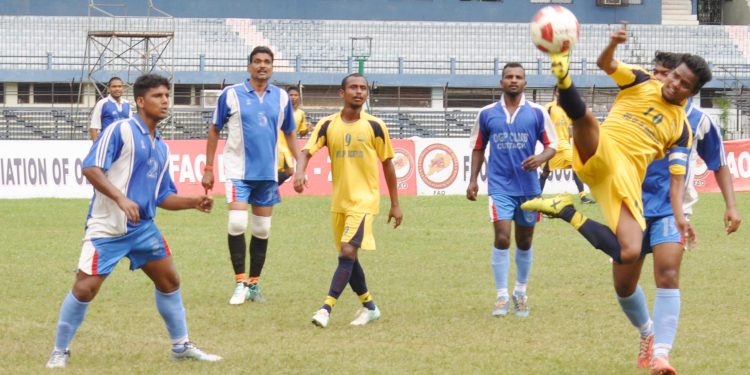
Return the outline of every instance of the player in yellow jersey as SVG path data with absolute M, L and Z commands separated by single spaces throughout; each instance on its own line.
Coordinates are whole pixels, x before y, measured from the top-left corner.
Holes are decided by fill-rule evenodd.
M 378 164 L 382 165 L 390 197 L 391 207 L 388 216 L 388 223 L 394 218 L 394 229 L 401 224 L 403 215 L 399 205 L 395 169 L 392 162 L 394 154 L 388 131 L 383 121 L 362 111 L 368 96 L 368 83 L 364 76 L 356 73 L 347 76 L 342 81 L 339 93 L 344 102 L 344 108 L 339 112 L 320 120 L 316 126 L 311 137 L 302 151 L 295 175 L 294 187 L 297 192 L 302 192 L 307 185 L 305 172 L 309 159 L 323 147 L 327 147 L 331 161 L 333 190 L 332 199 L 332 225 L 336 247 L 339 252 L 338 266 L 333 276 L 328 295 L 323 305 L 313 316 L 312 323 L 320 327 L 327 327 L 331 310 L 348 283 L 364 305 L 357 313 L 351 325 L 364 325 L 379 318 L 381 313 L 374 303 L 366 285 L 364 272 L 358 258 L 358 249 L 375 250 L 375 244 L 372 228 L 373 221 L 379 210 L 380 193 Z
M 569 196 L 531 201 L 524 209 L 537 210 L 563 219 L 575 227 L 586 239 L 613 259 L 613 282 L 619 304 L 631 323 L 638 328 L 641 335 L 638 367 L 648 367 L 652 354 L 654 338 L 653 323 L 649 318 L 644 292 L 633 280 L 638 278 L 643 257 L 641 250 L 645 224 L 641 190 L 647 167 L 653 160 L 667 157 L 670 175 L 670 200 L 674 215 L 674 226 L 688 242 L 695 242 L 695 233 L 683 214 L 683 194 L 685 187 L 685 172 L 692 138 L 684 107 L 687 98 L 697 93 L 703 85 L 711 79 L 711 72 L 705 61 L 698 56 L 686 54 L 681 57 L 679 65 L 660 82 L 643 69 L 614 60 L 614 53 L 617 46 L 627 41 L 626 25 L 612 33 L 610 43 L 599 56 L 597 65 L 609 75 L 621 89 L 607 118 L 601 125 L 587 109 L 568 74 L 569 54 L 551 55 L 552 71 L 558 78 L 561 106 L 573 121 L 574 155 L 574 169 L 589 186 L 602 207 L 608 226 L 592 221 L 576 211 Z M 675 374 L 664 356 L 650 362 L 651 374 Z
M 554 125 L 558 141 L 556 153 L 550 160 L 543 165 L 542 172 L 539 177 L 540 187 L 543 193 L 547 179 L 553 170 L 572 169 L 573 156 L 570 141 L 570 136 L 569 127 L 572 122 L 563 109 L 559 106 L 558 99 L 558 89 L 556 84 L 553 90 L 554 101 L 548 103 L 544 106 L 549 115 L 551 120 Z M 582 182 L 574 171 L 571 171 L 572 177 L 576 185 L 581 203 L 588 204 L 592 204 L 596 202 L 587 196 Z
M 279 185 L 283 184 L 288 178 L 292 176 L 294 171 L 293 156 L 281 131 L 280 131 L 278 139 L 278 150 L 279 154 L 278 159 L 278 181 Z M 305 112 L 299 108 L 300 100 L 300 92 L 298 88 L 294 86 L 287 88 L 287 92 L 294 109 L 294 118 L 297 126 L 296 130 L 299 137 L 303 137 L 308 133 L 308 129 Z

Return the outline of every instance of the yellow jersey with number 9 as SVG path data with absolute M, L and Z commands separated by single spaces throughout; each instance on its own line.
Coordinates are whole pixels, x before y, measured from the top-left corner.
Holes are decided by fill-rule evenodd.
M 380 193 L 379 184 L 379 174 L 380 164 L 386 160 L 395 157 L 388 131 L 383 121 L 363 111 L 359 120 L 350 123 L 343 120 L 340 112 L 334 114 L 320 120 L 304 148 L 312 154 L 327 146 L 331 162 L 333 191 L 331 200 L 332 204 L 331 211 L 342 213 L 362 213 L 377 214 L 379 210 Z

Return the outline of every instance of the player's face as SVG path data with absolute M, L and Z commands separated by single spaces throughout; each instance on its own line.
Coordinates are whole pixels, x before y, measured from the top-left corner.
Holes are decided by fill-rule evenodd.
M 501 84 L 504 93 L 510 96 L 514 97 L 521 94 L 524 90 L 526 86 L 525 73 L 522 67 L 509 67 L 504 70 L 502 79 Z
M 693 95 L 699 78 L 684 64 L 681 64 L 671 71 L 665 79 L 662 89 L 662 95 L 666 101 L 672 104 L 680 105 L 685 99 Z
M 123 82 L 119 80 L 113 80 L 107 87 L 107 89 L 110 95 L 115 99 L 117 99 L 121 97 L 123 92 Z
M 253 57 L 250 64 L 248 66 L 248 70 L 252 79 L 263 81 L 269 80 L 273 72 L 273 60 L 270 54 L 264 53 L 256 53 Z
M 288 92 L 288 95 L 294 107 L 297 108 L 299 104 L 299 101 L 300 97 L 299 92 L 293 90 Z
M 340 89 L 340 97 L 344 100 L 345 106 L 353 108 L 362 108 L 368 97 L 368 85 L 366 79 L 363 77 L 351 77 L 346 80 L 344 89 Z
M 670 69 L 667 68 L 662 65 L 663 64 L 656 62 L 653 71 L 653 76 L 658 80 L 664 83 L 666 79 L 670 72 Z
M 148 90 L 143 96 L 136 98 L 139 110 L 145 118 L 146 117 L 159 121 L 167 117 L 169 108 L 169 88 L 162 85 Z

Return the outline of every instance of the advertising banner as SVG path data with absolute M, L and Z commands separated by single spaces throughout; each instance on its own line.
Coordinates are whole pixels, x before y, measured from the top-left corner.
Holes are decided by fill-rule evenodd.
M 750 191 L 750 140 L 724 141 L 728 169 L 732 175 L 734 190 L 745 192 Z M 697 157 L 696 172 L 694 184 L 698 192 L 720 192 L 719 188 L 712 171 L 708 170 L 703 160 Z

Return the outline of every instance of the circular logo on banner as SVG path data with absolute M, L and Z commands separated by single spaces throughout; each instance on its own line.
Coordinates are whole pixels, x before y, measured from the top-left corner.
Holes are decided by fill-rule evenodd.
M 448 146 L 441 144 L 434 144 L 425 148 L 420 154 L 418 164 L 418 171 L 420 176 L 424 183 L 434 189 L 443 189 L 451 185 L 455 180 L 458 174 L 459 165 L 457 156 Z
M 702 180 L 707 177 L 709 171 L 707 166 L 704 161 L 700 157 L 696 157 L 695 170 L 695 180 Z
M 400 182 L 402 182 L 409 179 L 413 173 L 414 167 L 414 163 L 413 156 L 405 149 L 396 147 L 394 150 L 394 157 L 392 160 L 394 167 L 397 179 Z

